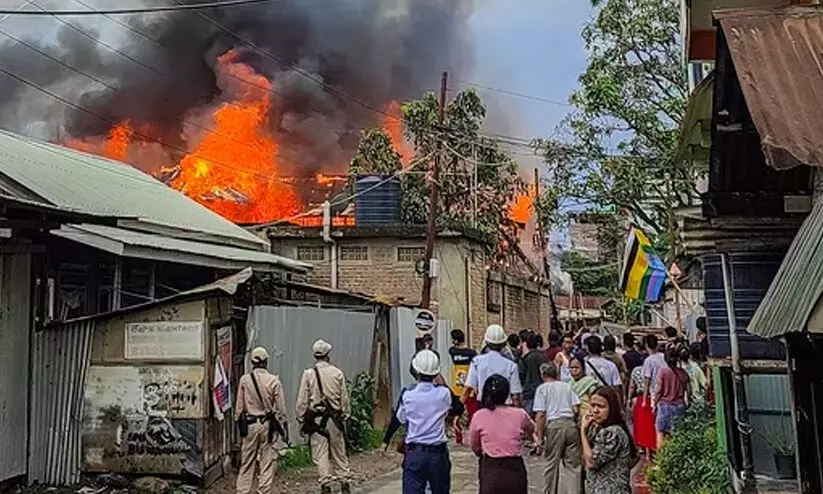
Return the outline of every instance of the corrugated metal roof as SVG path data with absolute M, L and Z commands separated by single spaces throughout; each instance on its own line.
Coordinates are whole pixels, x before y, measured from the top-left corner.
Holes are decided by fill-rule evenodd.
M 817 6 L 795 6 L 775 9 L 752 9 L 714 12 L 726 39 L 740 84 L 753 121 L 761 137 L 763 151 L 768 164 L 777 169 L 786 169 L 800 165 L 823 166 L 823 137 L 820 132 L 823 127 L 823 11 Z
M 62 329 L 67 329 L 81 322 L 86 321 L 106 320 L 115 317 L 168 304 L 181 302 L 185 300 L 192 300 L 201 299 L 213 293 L 232 295 L 236 293 L 238 287 L 250 279 L 253 273 L 249 267 L 232 275 L 220 279 L 212 283 L 177 293 L 171 296 L 114 310 L 109 312 L 94 314 L 63 321 L 53 321 L 49 324 L 49 328 L 55 327 Z
M 797 332 L 805 330 L 813 309 L 823 293 L 823 226 L 823 203 L 818 203 L 803 223 L 793 241 L 767 292 L 749 323 L 747 331 L 765 338 L 773 338 L 792 332 Z
M 199 233 L 205 233 L 220 238 L 228 239 L 259 250 L 267 250 L 267 242 L 208 209 L 150 176 L 129 165 L 0 130 L 0 172 L 36 195 L 38 199 L 62 207 L 100 215 L 141 219 L 153 224 Z
M 51 234 L 120 256 L 205 266 L 223 269 L 242 269 L 249 266 L 259 270 L 270 270 L 274 267 L 304 271 L 312 267 L 308 264 L 266 252 L 180 239 L 119 228 L 97 225 L 84 224 L 80 225 L 66 225 Z

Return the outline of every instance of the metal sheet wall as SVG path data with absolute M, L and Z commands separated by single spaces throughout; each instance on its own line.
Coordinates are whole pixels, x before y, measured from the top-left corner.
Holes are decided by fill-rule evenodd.
M 94 327 L 94 321 L 85 321 L 35 333 L 32 340 L 31 412 L 31 435 L 29 443 L 29 458 L 28 477 L 29 483 L 37 482 L 52 485 L 67 485 L 79 482 L 82 464 L 81 435 L 83 416 L 83 400 L 86 375 L 89 364 Z
M 26 470 L 27 416 L 30 322 L 30 282 L 31 258 L 29 254 L 10 254 L 0 256 L 0 446 L 0 481 L 24 475 Z
M 752 443 L 755 472 L 773 476 L 777 473 L 773 457 L 773 446 L 768 443 L 774 440 L 773 436 L 780 437 L 788 443 L 793 443 L 793 424 L 791 416 L 791 400 L 787 375 L 745 375 L 746 392 L 750 415 L 750 421 L 753 428 Z
M 369 372 L 371 355 L 375 316 L 372 312 L 358 312 L 335 309 L 326 309 L 310 307 L 291 307 L 253 306 L 250 310 L 247 322 L 248 344 L 247 352 L 258 345 L 264 347 L 271 353 L 270 372 L 278 374 L 285 389 L 290 422 L 290 432 L 292 439 L 297 437 L 296 419 L 294 410 L 300 381 L 303 371 L 313 365 L 311 346 L 320 337 L 333 345 L 331 361 L 342 370 L 350 380 L 360 372 Z

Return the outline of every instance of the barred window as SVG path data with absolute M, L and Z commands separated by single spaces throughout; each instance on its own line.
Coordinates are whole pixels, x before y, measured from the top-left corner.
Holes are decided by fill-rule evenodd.
M 340 255 L 341 260 L 346 261 L 368 261 L 368 246 L 341 246 Z
M 297 246 L 297 260 L 302 261 L 324 261 L 325 248 L 324 246 Z
M 502 305 L 502 283 L 497 281 L 487 280 L 487 310 L 490 312 L 500 312 Z
M 403 262 L 412 263 L 425 258 L 425 247 L 397 247 L 397 262 Z

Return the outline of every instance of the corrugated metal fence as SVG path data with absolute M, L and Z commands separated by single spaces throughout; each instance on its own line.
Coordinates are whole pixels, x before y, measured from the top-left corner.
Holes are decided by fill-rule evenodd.
M 29 290 L 30 256 L 26 254 L 0 255 L 0 481 L 24 475 L 26 470 L 26 444 L 27 440 L 26 419 L 28 357 L 29 353 L 30 301 Z
M 773 458 L 774 446 L 769 443 L 778 440 L 791 444 L 793 443 L 793 425 L 791 415 L 791 402 L 788 377 L 784 375 L 745 375 L 746 392 L 750 415 L 750 422 L 753 428 L 752 441 L 755 472 L 773 476 L 777 473 Z
M 94 321 L 85 321 L 35 333 L 32 342 L 32 367 L 30 404 L 31 422 L 28 476 L 29 483 L 43 483 L 51 485 L 67 485 L 79 482 L 82 461 L 81 438 L 84 387 L 87 369 L 89 365 L 94 325 Z
M 359 373 L 370 371 L 371 353 L 375 319 L 374 313 L 310 307 L 289 307 L 255 306 L 250 308 L 247 325 L 249 346 L 246 350 L 259 346 L 265 347 L 272 356 L 269 368 L 270 372 L 278 374 L 285 389 L 290 421 L 290 434 L 292 438 L 298 437 L 294 409 L 301 377 L 305 369 L 311 368 L 314 362 L 311 350 L 313 342 L 321 338 L 332 344 L 331 362 L 340 368 L 350 380 Z

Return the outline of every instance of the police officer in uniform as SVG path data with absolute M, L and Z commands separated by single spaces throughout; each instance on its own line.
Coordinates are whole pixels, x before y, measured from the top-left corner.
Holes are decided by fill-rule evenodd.
M 304 371 L 301 381 L 297 401 L 297 418 L 302 422 L 309 420 L 318 424 L 310 435 L 310 443 L 313 462 L 318 467 L 321 494 L 331 494 L 331 483 L 336 480 L 340 482 L 342 494 L 350 493 L 350 472 L 345 443 L 345 425 L 350 413 L 349 398 L 345 376 L 341 370 L 330 363 L 329 355 L 332 348 L 331 344 L 321 339 L 315 342 L 312 347 L 315 363 L 313 367 Z
M 457 412 L 454 408 L 460 405 L 459 400 L 455 405 L 450 389 L 446 386 L 434 383 L 441 378 L 439 357 L 432 350 L 422 350 L 413 357 L 412 364 L 417 376 L 417 384 L 403 393 L 397 412 L 397 418 L 406 428 L 406 454 L 403 464 L 402 494 L 425 494 L 427 484 L 432 494 L 448 494 L 450 490 L 450 477 L 451 465 L 447 445 L 445 420 L 450 411 Z
M 277 437 L 269 433 L 273 425 L 269 420 L 277 419 L 281 432 L 287 421 L 287 412 L 284 391 L 279 377 L 268 372 L 267 368 L 269 356 L 265 348 L 259 347 L 253 350 L 251 354 L 252 372 L 240 377 L 235 410 L 238 420 L 243 413 L 248 424 L 248 434 L 242 439 L 241 456 L 241 465 L 236 484 L 237 494 L 250 494 L 256 470 L 258 474 L 257 494 L 270 494 L 276 467 L 277 452 L 275 448 Z
M 474 396 L 478 401 L 482 400 L 482 390 L 487 378 L 494 374 L 498 374 L 506 378 L 509 382 L 512 401 L 516 407 L 522 406 L 521 398 L 522 388 L 517 364 L 501 353 L 507 345 L 509 339 L 501 325 L 493 324 L 487 327 L 484 340 L 488 351 L 484 354 L 476 357 L 471 361 L 463 398 L 464 402 L 469 402 Z

